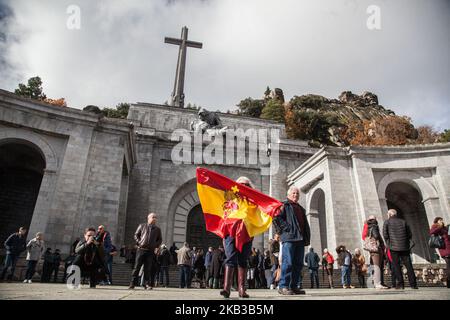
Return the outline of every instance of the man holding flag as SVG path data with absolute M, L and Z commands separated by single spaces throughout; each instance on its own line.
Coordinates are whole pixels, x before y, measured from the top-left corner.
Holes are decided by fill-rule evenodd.
M 246 177 L 241 177 L 234 181 L 215 172 L 202 168 L 197 168 L 197 189 L 205 219 L 206 229 L 214 233 L 223 239 L 226 257 L 225 262 L 224 287 L 220 294 L 229 299 L 234 271 L 238 268 L 238 290 L 240 298 L 248 298 L 249 296 L 245 291 L 245 283 L 248 257 L 251 251 L 253 237 L 266 231 L 272 222 L 272 218 L 277 214 L 282 203 L 254 189 L 250 179 Z
M 300 276 L 303 265 L 304 253 L 304 247 L 310 245 L 310 227 L 303 207 L 298 204 L 300 193 L 299 188 L 292 186 L 288 189 L 287 200 L 283 202 L 283 206 L 279 215 L 275 218 L 274 223 L 277 226 L 280 233 L 282 245 L 282 251 L 281 276 L 279 284 L 279 293 L 283 295 L 305 294 L 305 291 L 296 287 Z

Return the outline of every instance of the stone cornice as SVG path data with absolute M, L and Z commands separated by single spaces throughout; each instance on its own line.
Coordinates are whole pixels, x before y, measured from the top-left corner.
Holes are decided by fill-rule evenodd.
M 92 113 L 68 107 L 61 107 L 52 105 L 38 100 L 21 97 L 11 92 L 0 89 L 0 107 L 13 108 L 20 111 L 41 116 L 48 115 L 50 118 L 77 124 L 98 127 L 98 126 L 114 131 L 129 132 L 134 125 L 129 120 L 123 119 L 116 119 L 108 118 Z

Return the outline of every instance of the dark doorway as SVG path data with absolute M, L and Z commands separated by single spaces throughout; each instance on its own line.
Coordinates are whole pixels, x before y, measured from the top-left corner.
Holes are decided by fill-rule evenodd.
M 386 190 L 387 205 L 389 209 L 396 209 L 398 217 L 404 219 L 408 224 L 411 230 L 413 239 L 415 245 L 412 249 L 412 253 L 421 258 L 429 262 L 436 262 L 436 256 L 433 251 L 427 245 L 429 227 L 425 208 L 422 202 L 422 197 L 419 191 L 408 183 L 402 182 L 394 182 L 389 184 Z
M 0 243 L 3 243 L 10 234 L 17 231 L 21 225 L 29 229 L 35 205 L 39 192 L 45 166 L 45 162 L 41 154 L 33 147 L 23 143 L 8 143 L 0 145 Z
M 327 239 L 327 226 L 326 215 L 325 194 L 322 189 L 317 189 L 313 194 L 310 204 L 310 213 L 309 211 L 310 218 L 311 238 L 311 242 L 310 247 L 314 248 L 315 252 L 320 253 L 324 250 L 322 249 L 328 248 Z
M 186 240 L 191 247 L 202 248 L 206 252 L 209 246 L 216 248 L 222 244 L 222 239 L 213 233 L 206 230 L 205 222 L 203 213 L 200 205 L 196 205 L 190 212 L 188 216 L 187 223 L 187 231 Z

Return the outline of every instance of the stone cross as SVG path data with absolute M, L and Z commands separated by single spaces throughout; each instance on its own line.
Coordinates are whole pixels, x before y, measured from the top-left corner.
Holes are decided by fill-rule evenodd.
M 173 44 L 179 46 L 179 51 L 177 65 L 175 81 L 174 88 L 169 105 L 184 108 L 184 81 L 185 75 L 186 55 L 187 47 L 202 48 L 202 43 L 193 41 L 187 40 L 188 36 L 188 29 L 186 26 L 182 28 L 181 39 L 165 37 L 165 43 Z

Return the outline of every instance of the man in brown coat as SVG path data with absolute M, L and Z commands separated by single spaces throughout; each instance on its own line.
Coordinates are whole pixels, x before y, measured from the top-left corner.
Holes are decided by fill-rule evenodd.
M 147 223 L 140 224 L 137 229 L 134 236 L 136 243 L 137 249 L 134 269 L 132 273 L 132 279 L 130 283 L 129 289 L 134 289 L 136 283 L 137 283 L 139 272 L 142 266 L 144 266 L 144 288 L 148 290 L 152 290 L 151 284 L 149 283 L 152 264 L 156 259 L 155 256 L 158 249 L 162 242 L 162 236 L 160 228 L 156 226 L 156 220 L 157 218 L 155 213 L 150 213 L 147 219 Z

